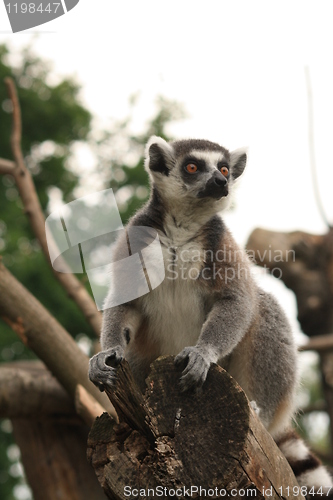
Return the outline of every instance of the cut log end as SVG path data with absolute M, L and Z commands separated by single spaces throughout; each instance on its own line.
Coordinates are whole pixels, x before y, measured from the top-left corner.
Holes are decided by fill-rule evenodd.
M 245 490 L 253 490 L 251 495 L 260 498 L 288 498 L 287 492 L 298 484 L 286 460 L 254 414 L 242 389 L 223 369 L 214 364 L 200 393 L 181 393 L 179 386 L 180 369 L 174 366 L 173 357 L 163 357 L 154 362 L 147 383 L 147 391 L 143 396 L 133 381 L 127 362 L 120 365 L 117 385 L 114 391 L 108 395 L 119 415 L 119 424 L 115 424 L 108 414 L 104 414 L 95 421 L 88 440 L 88 457 L 108 498 L 126 499 L 131 491 L 136 489 L 149 498 L 163 491 L 168 498 L 168 492 L 179 491 L 195 486 L 216 492 L 213 497 L 218 498 L 222 489 L 228 497 L 232 491 L 240 492 L 235 498 L 240 498 Z M 304 497 L 291 495 L 293 499 Z

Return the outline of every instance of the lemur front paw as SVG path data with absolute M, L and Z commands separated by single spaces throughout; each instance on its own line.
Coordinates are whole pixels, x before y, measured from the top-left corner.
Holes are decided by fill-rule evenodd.
M 180 380 L 181 391 L 185 391 L 194 388 L 200 388 L 206 380 L 207 374 L 211 363 L 200 349 L 199 347 L 194 346 L 185 348 L 175 357 L 175 364 L 178 365 L 187 360 L 187 366 L 183 371 Z
M 89 362 L 89 378 L 100 390 L 102 393 L 105 389 L 105 386 L 111 388 L 115 385 L 116 379 L 116 375 L 117 367 L 124 358 L 124 349 L 120 346 L 118 346 L 98 353 L 91 358 Z

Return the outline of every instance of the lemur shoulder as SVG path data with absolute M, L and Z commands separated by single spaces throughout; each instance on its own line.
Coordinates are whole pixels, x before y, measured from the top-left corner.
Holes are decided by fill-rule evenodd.
M 127 230 L 138 226 L 152 228 L 157 231 L 164 256 L 165 278 L 160 285 L 148 293 L 125 304 L 110 308 L 106 299 L 101 339 L 102 351 L 91 359 L 89 377 L 101 390 L 105 385 L 113 386 L 117 372 L 110 361 L 118 362 L 125 357 L 142 389 L 152 361 L 162 355 L 176 355 L 175 363 L 187 363 L 179 382 L 184 391 L 203 386 L 211 363 L 219 363 L 233 376 L 244 390 L 264 425 L 278 443 L 289 461 L 304 462 L 304 467 L 297 468 L 299 484 L 328 487 L 333 484 L 326 470 L 296 435 L 290 431 L 297 385 L 297 352 L 288 320 L 274 297 L 261 289 L 251 276 L 251 265 L 244 251 L 239 248 L 220 216 L 220 212 L 228 207 L 235 184 L 245 169 L 247 158 L 246 150 L 241 149 L 230 152 L 218 144 L 204 140 L 184 140 L 168 143 L 161 138 L 153 136 L 147 144 L 145 166 L 151 178 L 151 195 L 147 203 L 128 223 Z M 120 260 L 123 252 L 124 236 L 119 239 L 115 253 Z M 113 292 L 124 283 L 114 283 Z

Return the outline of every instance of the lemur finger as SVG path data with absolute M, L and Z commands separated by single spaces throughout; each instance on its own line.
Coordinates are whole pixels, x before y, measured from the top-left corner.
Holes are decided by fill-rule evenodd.
M 187 390 L 196 387 L 201 387 L 205 380 L 206 379 L 207 371 L 200 363 L 196 363 L 189 371 L 180 378 L 180 385 L 183 390 Z
M 189 347 L 185 348 L 176 356 L 174 361 L 176 365 L 178 365 L 185 361 L 188 357 L 191 351 Z
M 88 375 L 90 379 L 102 392 L 106 386 L 111 388 L 115 384 L 116 378 L 116 369 L 106 363 L 107 359 L 110 355 L 106 352 L 100 352 L 91 358 L 89 364 L 89 371 Z
M 180 387 L 182 392 L 188 391 L 197 388 L 197 387 L 202 385 L 201 381 L 201 377 L 193 374 L 192 371 L 185 375 L 185 376 L 180 378 Z
M 191 352 L 188 356 L 188 362 L 186 367 L 183 371 L 181 376 L 185 376 L 195 365 L 195 364 L 199 362 L 199 356 L 193 352 Z
M 104 361 L 107 366 L 110 367 L 115 368 L 120 364 L 123 359 L 123 356 L 120 355 L 116 352 L 106 356 Z

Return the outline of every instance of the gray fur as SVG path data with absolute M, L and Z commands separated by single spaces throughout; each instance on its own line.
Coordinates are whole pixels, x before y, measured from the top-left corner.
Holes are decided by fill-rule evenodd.
M 211 363 L 219 363 L 236 379 L 247 395 L 255 412 L 275 439 L 295 472 L 300 485 L 332 488 L 332 481 L 327 471 L 294 432 L 289 430 L 294 408 L 294 397 L 297 384 L 297 368 L 296 349 L 289 324 L 281 308 L 273 297 L 259 288 L 252 278 L 250 264 L 244 252 L 238 247 L 218 213 L 229 205 L 234 183 L 243 172 L 246 165 L 247 155 L 244 149 L 230 152 L 221 146 L 210 141 L 194 140 L 177 141 L 169 144 L 161 138 L 152 137 L 147 144 L 145 167 L 151 178 L 151 196 L 149 201 L 128 223 L 126 235 L 122 234 L 118 241 L 114 260 L 120 260 L 143 248 L 152 239 L 147 230 L 130 248 L 131 233 L 137 225 L 152 228 L 158 232 L 164 258 L 165 278 L 161 285 L 137 299 L 120 306 L 109 308 L 104 311 L 101 339 L 102 351 L 90 359 L 89 377 L 102 391 L 105 386 L 113 387 L 116 379 L 116 366 L 124 357 L 128 360 L 135 378 L 143 391 L 151 362 L 161 355 L 175 355 L 175 362 L 183 367 L 180 385 L 183 390 L 199 390 L 204 383 Z M 106 301 L 106 307 L 112 296 L 131 285 L 132 277 L 125 269 L 114 281 Z M 195 174 L 188 173 L 185 166 L 194 162 L 198 169 Z M 230 171 L 222 175 L 221 168 L 226 166 Z
M 292 414 L 297 375 L 296 370 L 296 350 L 289 325 L 283 312 L 273 297 L 260 289 L 252 278 L 250 264 L 244 252 L 238 247 L 218 213 L 228 206 L 235 180 L 242 174 L 246 164 L 246 150 L 230 151 L 210 141 L 191 140 L 166 143 L 163 139 L 154 137 L 147 144 L 145 166 L 151 177 L 152 190 L 150 200 L 129 222 L 127 229 L 136 226 L 148 226 L 157 230 L 163 250 L 166 277 L 162 284 L 147 294 L 126 304 L 105 310 L 101 339 L 102 351 L 91 359 L 89 377 L 99 387 L 114 384 L 116 373 L 115 363 L 126 357 L 142 390 L 152 361 L 161 355 L 176 355 L 175 362 L 185 367 L 180 382 L 183 390 L 197 389 L 204 384 L 210 365 L 217 362 L 225 367 L 244 389 L 264 424 L 274 436 L 280 434 L 289 423 Z M 185 170 L 187 162 L 198 163 L 198 173 L 192 175 Z M 118 254 L 120 259 L 125 242 L 123 238 L 118 244 Z M 222 165 L 229 168 L 228 176 L 222 176 L 219 170 Z M 123 279 L 114 285 L 123 286 Z

